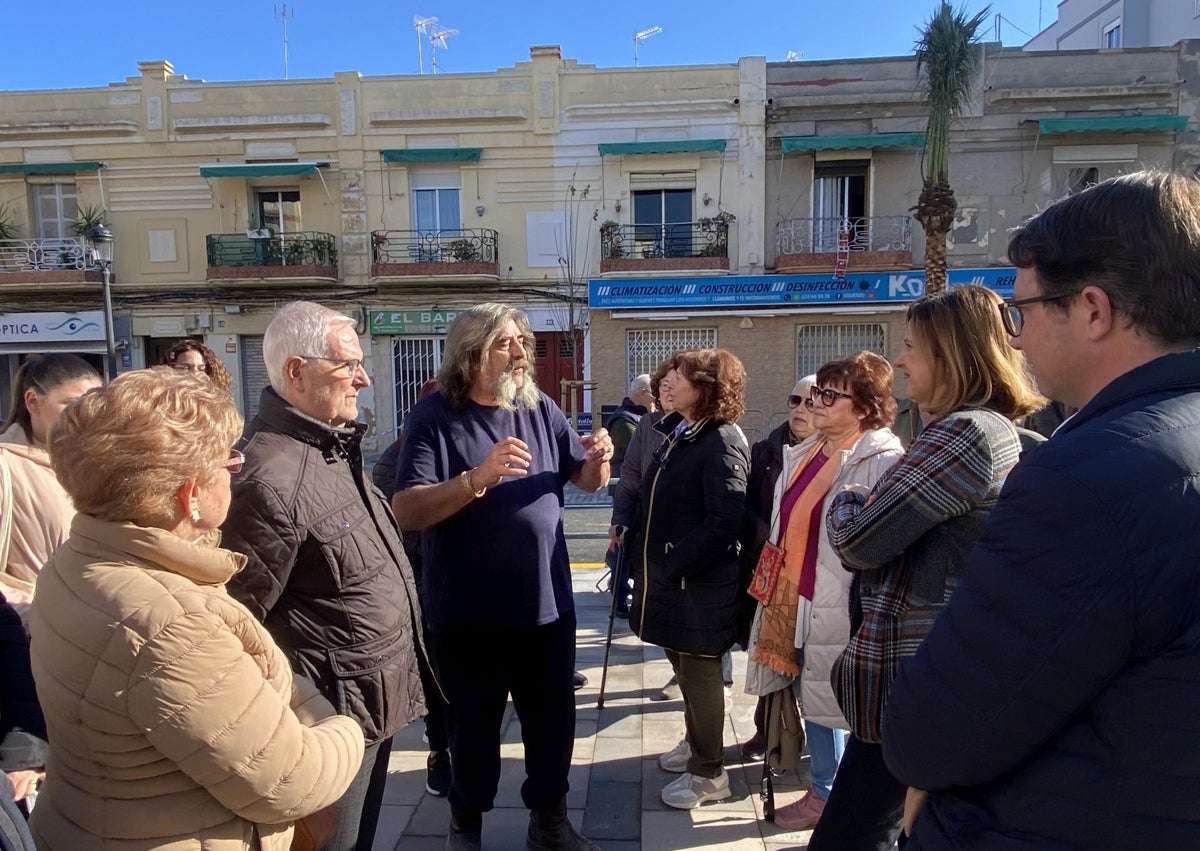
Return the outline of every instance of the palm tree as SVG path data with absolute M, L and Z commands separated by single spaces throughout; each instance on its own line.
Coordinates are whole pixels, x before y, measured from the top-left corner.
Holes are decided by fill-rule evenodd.
M 946 236 L 953 221 L 957 206 L 949 181 L 948 166 L 951 123 L 962 111 L 969 99 L 980 64 L 980 55 L 974 46 L 980 37 L 980 28 L 989 13 L 989 6 L 968 19 L 964 8 L 955 12 L 948 1 L 944 0 L 924 28 L 915 46 L 918 75 L 924 69 L 923 89 L 929 103 L 929 116 L 922 159 L 923 187 L 913 214 L 926 234 L 925 264 L 927 293 L 931 294 L 944 290 L 946 281 Z

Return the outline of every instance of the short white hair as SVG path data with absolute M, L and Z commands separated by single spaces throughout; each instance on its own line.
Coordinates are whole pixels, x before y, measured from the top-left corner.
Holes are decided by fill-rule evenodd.
M 651 389 L 651 376 L 648 374 L 642 374 L 633 378 L 629 386 L 629 391 L 630 397 L 640 392 L 649 392 Z
M 284 305 L 276 314 L 265 331 L 263 341 L 263 356 L 270 383 L 274 390 L 282 396 L 287 389 L 284 367 L 289 357 L 295 356 L 310 357 L 327 357 L 329 353 L 329 337 L 331 331 L 341 325 L 357 326 L 356 320 L 317 303 L 304 301 L 295 301 Z
M 817 378 L 815 374 L 811 374 L 800 378 L 794 387 L 792 395 L 797 395 L 806 397 L 811 389 L 817 385 Z

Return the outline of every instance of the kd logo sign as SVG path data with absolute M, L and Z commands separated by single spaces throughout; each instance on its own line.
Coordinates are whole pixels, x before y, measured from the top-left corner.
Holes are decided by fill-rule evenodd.
M 888 297 L 892 299 L 916 299 L 924 296 L 924 278 L 900 273 L 888 275 Z

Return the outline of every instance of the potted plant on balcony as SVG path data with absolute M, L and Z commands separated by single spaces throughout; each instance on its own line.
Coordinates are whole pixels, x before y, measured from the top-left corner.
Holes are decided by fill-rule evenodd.
M 4 202 L 0 207 L 0 240 L 8 240 L 19 239 L 21 229 L 16 221 L 14 212 L 11 209 L 8 202 Z
M 603 257 L 610 260 L 622 259 L 625 255 L 624 247 L 621 241 L 619 230 L 620 226 L 618 222 L 610 219 L 603 222 L 600 227 L 601 242 Z
M 455 262 L 468 262 L 478 260 L 479 256 L 479 248 L 471 239 L 454 239 L 449 242 L 445 248 Z
M 699 251 L 699 256 L 712 257 L 722 257 L 728 254 L 728 225 L 736 220 L 736 216 L 728 211 L 720 211 L 715 216 L 700 218 L 697 223 L 706 241 Z

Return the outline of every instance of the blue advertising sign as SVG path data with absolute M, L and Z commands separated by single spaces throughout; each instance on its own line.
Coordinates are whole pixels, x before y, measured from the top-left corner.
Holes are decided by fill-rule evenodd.
M 871 272 L 850 274 L 841 279 L 827 275 L 802 275 L 738 276 L 716 278 L 590 279 L 589 284 L 589 307 L 601 309 L 660 308 L 892 303 L 913 301 L 925 295 L 925 276 L 922 270 L 893 272 Z M 952 269 L 947 273 L 950 286 L 974 283 L 994 289 L 1004 297 L 1011 296 L 1015 270 L 1010 267 L 990 268 Z

